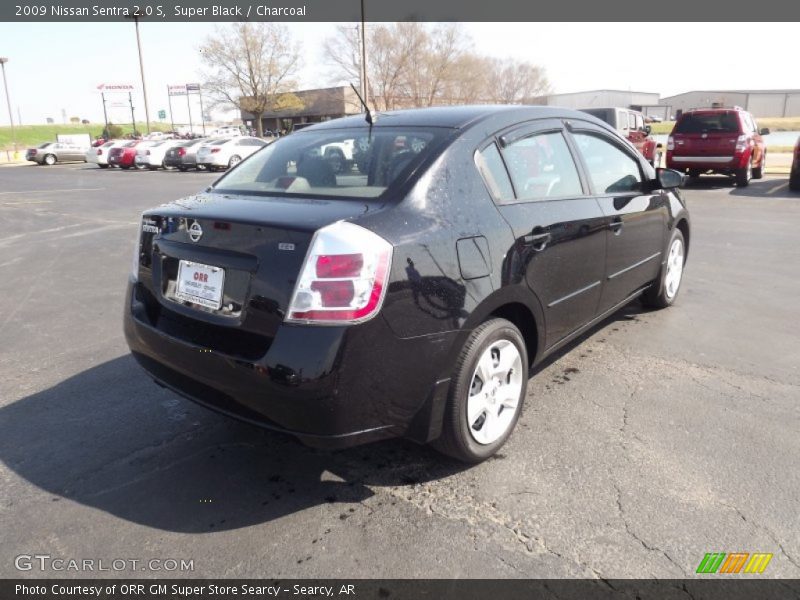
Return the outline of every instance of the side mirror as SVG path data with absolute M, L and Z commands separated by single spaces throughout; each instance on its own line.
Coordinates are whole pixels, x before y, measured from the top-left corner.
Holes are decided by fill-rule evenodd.
M 660 187 L 664 189 L 672 189 L 680 187 L 684 182 L 684 176 L 679 172 L 671 169 L 663 168 L 656 169 L 657 181 Z
M 759 130 L 760 135 L 766 135 L 770 134 L 770 129 L 768 128 L 763 128 Z
M 644 131 L 646 135 L 650 135 L 652 130 L 651 126 L 649 125 L 645 125 L 644 127 Z

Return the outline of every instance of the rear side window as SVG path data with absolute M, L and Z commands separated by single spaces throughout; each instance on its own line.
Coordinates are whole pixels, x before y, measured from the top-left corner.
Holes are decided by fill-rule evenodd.
M 692 113 L 684 114 L 675 126 L 674 133 L 690 134 L 693 133 L 739 133 L 739 120 L 734 112 L 721 112 L 719 113 L 695 114 Z
M 579 196 L 583 193 L 578 172 L 563 135 L 559 132 L 549 132 L 530 136 L 511 143 L 504 150 L 504 156 L 518 199 L 534 200 L 560 197 Z
M 514 198 L 513 188 L 501 156 L 496 145 L 493 143 L 476 154 L 476 164 L 479 170 L 491 192 L 492 196 L 499 202 L 512 202 Z
M 592 182 L 596 193 L 603 194 L 620 193 L 638 191 L 642 190 L 642 175 L 637 161 L 623 150 L 610 142 L 598 136 L 586 133 L 576 133 L 574 136 Z

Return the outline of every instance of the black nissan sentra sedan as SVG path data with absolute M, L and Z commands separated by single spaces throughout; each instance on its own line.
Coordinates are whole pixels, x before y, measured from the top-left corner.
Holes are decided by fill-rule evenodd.
M 427 443 L 456 458 L 474 463 L 493 455 L 509 437 L 521 412 L 530 367 L 633 299 L 659 309 L 671 305 L 678 294 L 690 238 L 689 216 L 677 189 L 683 179 L 675 171 L 653 169 L 634 147 L 607 125 L 585 113 L 547 107 L 467 106 L 384 112 L 370 125 L 362 115 L 330 121 L 284 137 L 243 161 L 204 192 L 144 212 L 126 299 L 125 334 L 134 356 L 158 383 L 212 409 L 265 427 L 291 433 L 312 446 L 337 448 L 398 435 Z

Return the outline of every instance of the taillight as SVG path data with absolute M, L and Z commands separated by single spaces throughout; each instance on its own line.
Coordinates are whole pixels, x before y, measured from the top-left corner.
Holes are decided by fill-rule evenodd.
M 288 309 L 286 321 L 295 323 L 336 325 L 363 322 L 375 316 L 379 311 L 385 295 L 392 257 L 392 245 L 376 234 L 352 223 L 340 221 L 320 229 L 315 235 L 307 254 Z
M 148 150 L 146 150 L 145 155 L 149 156 L 150 155 L 150 151 Z
M 735 152 L 744 152 L 747 148 L 753 144 L 753 140 L 745 134 L 738 136 L 736 141 Z
M 181 157 L 185 155 L 186 153 L 186 149 L 182 147 L 180 149 L 179 147 L 177 152 L 179 157 Z
M 209 150 L 211 151 L 209 152 L 214 153 L 218 153 L 220 150 L 220 148 L 213 148 Z
M 673 136 L 669 136 L 667 140 L 667 150 L 669 151 L 673 151 L 675 145 Z

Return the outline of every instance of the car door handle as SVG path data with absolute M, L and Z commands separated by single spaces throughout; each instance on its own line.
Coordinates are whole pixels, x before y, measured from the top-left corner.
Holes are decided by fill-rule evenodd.
M 540 251 L 544 249 L 551 239 L 551 232 L 542 232 L 544 233 L 529 234 L 524 236 L 523 240 L 526 245 L 532 246 L 535 251 Z
M 616 217 L 608 226 L 617 236 L 620 232 L 621 233 L 624 223 L 620 217 Z

